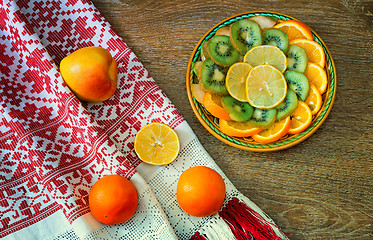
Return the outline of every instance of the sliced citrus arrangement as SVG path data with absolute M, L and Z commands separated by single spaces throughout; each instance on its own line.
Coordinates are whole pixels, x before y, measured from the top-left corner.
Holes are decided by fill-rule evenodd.
M 192 216 L 201 217 L 209 216 L 219 211 L 223 205 L 225 197 L 225 183 L 221 175 L 211 168 L 204 166 L 195 166 L 184 171 L 180 176 L 177 185 L 177 190 L 176 194 L 177 202 L 184 211 Z
M 327 87 L 327 75 L 324 69 L 317 64 L 310 62 L 307 65 L 307 66 L 304 73 L 309 81 L 311 83 L 315 85 L 318 89 L 321 94 L 323 94 L 325 91 Z
M 283 72 L 286 70 L 287 66 L 287 60 L 286 56 L 283 51 L 279 48 L 275 46 L 271 45 L 262 45 L 254 47 L 246 53 L 243 59 L 243 61 L 248 63 L 255 67 L 256 66 L 266 64 L 271 65 L 278 69 L 279 71 Z
M 298 106 L 296 110 L 291 114 L 291 126 L 289 130 L 290 135 L 291 134 L 297 134 L 303 131 L 311 124 L 312 120 L 312 115 L 311 111 L 309 107 L 306 103 L 302 101 L 298 101 Z
M 262 131 L 257 134 L 253 135 L 252 138 L 256 141 L 264 144 L 273 142 L 279 140 L 279 139 L 287 134 L 290 128 L 291 124 L 290 116 L 287 117 L 279 121 L 277 121 L 268 129 Z
M 258 65 L 251 70 L 248 76 L 246 83 L 246 94 L 248 102 L 254 107 L 262 109 L 266 109 L 273 108 L 280 104 L 284 99 L 286 95 L 287 89 L 287 84 L 283 74 L 276 68 L 271 65 Z
M 294 39 L 308 39 L 313 40 L 313 36 L 312 33 L 308 27 L 308 26 L 303 23 L 299 21 L 293 20 L 286 20 L 274 26 L 274 28 L 279 29 L 286 33 L 288 35 L 289 41 L 293 40 Z
M 233 64 L 229 69 L 226 76 L 226 86 L 229 93 L 232 97 L 238 100 L 243 102 L 247 101 L 246 94 L 246 80 L 248 75 L 250 71 L 253 67 L 249 64 L 244 62 L 238 62 L 234 64 Z
M 323 103 L 323 96 L 328 86 L 328 77 L 325 68 L 326 59 L 324 49 L 314 38 L 313 32 L 303 23 L 296 20 L 287 20 L 273 19 L 266 16 L 238 20 L 216 32 L 210 39 L 205 39 L 203 45 L 210 45 L 207 56 L 202 53 L 197 61 L 203 61 L 201 75 L 198 70 L 199 65 L 194 65 L 195 80 L 202 82 L 202 90 L 193 83 L 190 90 L 197 92 L 193 95 L 197 100 L 203 97 L 202 104 L 208 112 L 219 120 L 219 129 L 224 135 L 240 138 L 252 138 L 254 142 L 266 144 L 277 141 L 287 134 L 297 134 L 307 129 L 322 107 Z
M 204 97 L 203 100 L 203 104 L 207 111 L 209 111 L 214 117 L 227 120 L 231 120 L 228 113 L 225 111 L 224 110 L 221 104 L 221 99 L 222 97 L 220 95 L 212 94 L 208 92 L 207 92 Z
M 311 83 L 310 86 L 310 88 L 309 95 L 305 101 L 305 103 L 309 106 L 311 110 L 311 114 L 314 115 L 318 113 L 322 106 L 322 97 L 319 91 L 316 86 Z
M 248 137 L 258 133 L 262 131 L 262 129 L 257 127 L 254 125 L 248 122 L 244 122 L 228 121 L 221 119 L 219 121 L 219 126 L 221 131 L 226 134 L 230 136 L 239 137 Z
M 325 64 L 325 54 L 323 49 L 321 45 L 316 42 L 312 40 L 306 39 L 295 39 L 291 41 L 290 40 L 290 44 L 299 46 L 299 47 L 303 48 L 306 52 L 308 62 L 311 62 L 317 64 L 322 68 L 324 68 Z
M 180 150 L 180 143 L 179 138 L 176 132 L 169 126 L 162 123 L 154 122 L 146 125 L 139 130 L 135 137 L 134 146 L 135 151 L 139 158 L 144 162 L 154 165 L 165 165 L 173 162 L 176 158 Z

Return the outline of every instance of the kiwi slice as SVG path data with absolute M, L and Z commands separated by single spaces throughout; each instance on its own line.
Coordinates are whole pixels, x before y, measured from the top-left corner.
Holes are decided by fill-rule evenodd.
M 275 121 L 276 119 L 277 111 L 275 108 L 269 109 L 263 109 L 255 108 L 253 112 L 252 118 L 248 121 L 259 128 L 266 129 L 270 127 Z
M 296 45 L 289 45 L 289 48 L 287 54 L 287 69 L 303 73 L 305 71 L 307 64 L 307 57 L 306 53 L 304 49 Z
M 271 29 L 266 29 L 263 33 L 263 45 L 273 45 L 278 47 L 279 48 L 286 54 L 288 50 L 289 42 L 288 35 L 282 31 L 278 29 L 270 28 Z
M 219 65 L 209 58 L 203 62 L 201 69 L 201 76 L 200 80 L 204 89 L 205 90 L 212 93 L 223 95 L 227 95 L 228 93 L 225 82 L 226 74 L 228 70 L 228 68 Z
M 308 96 L 309 92 L 309 83 L 307 77 L 302 73 L 294 71 L 286 71 L 284 75 L 288 85 L 288 88 L 295 92 L 299 100 L 304 101 L 305 101 Z
M 294 112 L 298 105 L 298 99 L 296 93 L 289 89 L 287 89 L 287 93 L 283 102 L 279 104 L 276 108 L 277 112 L 276 119 L 279 120 L 284 118 L 288 116 L 292 113 Z
M 230 36 L 233 46 L 243 55 L 245 55 L 248 50 L 255 46 L 261 45 L 262 42 L 261 29 L 257 23 L 255 21 L 247 19 L 242 19 L 232 24 L 230 30 Z
M 213 37 L 209 40 L 207 45 L 208 53 L 212 60 L 216 63 L 223 66 L 229 66 L 238 61 L 240 54 L 232 45 L 229 37 L 225 35 L 218 35 Z
M 227 95 L 222 98 L 221 102 L 224 110 L 229 113 L 229 117 L 233 120 L 237 122 L 245 122 L 249 120 L 252 116 L 253 112 L 253 107 L 247 102 L 241 102 L 234 98 L 229 95 Z

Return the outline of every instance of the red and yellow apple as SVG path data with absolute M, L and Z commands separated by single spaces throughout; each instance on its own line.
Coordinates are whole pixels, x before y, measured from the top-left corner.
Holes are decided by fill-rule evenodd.
M 117 85 L 117 80 L 118 70 L 116 61 L 113 58 L 108 50 L 100 47 L 84 47 L 74 52 L 62 59 L 60 66 L 60 72 L 64 80 L 73 93 L 82 101 L 93 102 L 100 102 L 109 99 L 115 92 Z

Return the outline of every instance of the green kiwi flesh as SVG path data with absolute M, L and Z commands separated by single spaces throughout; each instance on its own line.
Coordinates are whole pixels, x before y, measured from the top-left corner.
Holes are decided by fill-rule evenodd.
M 282 119 L 288 116 L 292 113 L 294 112 L 298 105 L 298 100 L 297 96 L 292 90 L 288 89 L 287 88 L 287 93 L 285 98 L 282 103 L 281 103 L 276 107 L 277 113 L 276 117 L 278 121 L 279 120 Z
M 238 61 L 240 56 L 240 53 L 232 46 L 231 41 L 229 37 L 225 35 L 218 35 L 213 37 L 209 40 L 207 45 L 208 53 L 212 60 L 216 63 L 223 66 L 229 66 Z
M 305 71 L 307 64 L 307 57 L 306 53 L 304 49 L 296 45 L 289 45 L 289 48 L 287 54 L 287 69 L 303 73 Z
M 232 24 L 230 30 L 230 36 L 233 46 L 243 55 L 245 55 L 247 51 L 251 49 L 252 47 L 257 46 L 262 44 L 261 28 L 259 26 L 255 21 L 247 19 L 242 19 Z
M 287 71 L 283 74 L 287 82 L 288 86 L 288 88 L 292 90 L 297 96 L 299 100 L 304 101 L 305 101 L 308 96 L 309 92 L 309 83 L 307 77 L 302 73 L 294 71 Z
M 227 112 L 228 112 L 231 119 L 237 122 L 245 122 L 249 120 L 252 116 L 253 112 L 253 107 L 247 102 L 242 102 L 235 99 L 229 95 L 223 97 L 221 101 L 222 103 L 223 109 Z
M 200 80 L 203 86 L 204 90 L 205 90 L 212 93 L 223 95 L 227 95 L 228 93 L 225 82 L 226 74 L 228 70 L 228 68 L 227 67 L 223 67 L 217 64 L 209 58 L 203 62 L 201 69 L 201 76 Z
M 271 28 L 264 31 L 263 32 L 263 45 L 272 45 L 276 46 L 282 50 L 285 54 L 287 53 L 289 44 L 288 35 L 282 31 L 278 29 Z
M 275 108 L 269 109 L 261 109 L 255 108 L 253 112 L 252 118 L 248 121 L 257 127 L 259 128 L 266 129 L 270 127 L 274 123 L 276 119 L 277 111 Z

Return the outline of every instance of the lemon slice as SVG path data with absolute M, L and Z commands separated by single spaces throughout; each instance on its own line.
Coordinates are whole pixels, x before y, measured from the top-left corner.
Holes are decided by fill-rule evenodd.
M 171 127 L 167 125 L 162 123 L 154 122 L 142 127 L 136 135 L 134 143 L 135 152 L 142 161 L 154 165 L 163 165 L 168 164 L 175 160 L 180 150 L 180 142 L 177 134 Z
M 276 68 L 271 65 L 258 65 L 251 70 L 248 76 L 246 83 L 246 94 L 248 102 L 254 107 L 261 109 L 268 109 L 273 108 L 280 104 L 284 99 L 286 95 L 287 90 L 287 86 L 285 78 L 281 72 Z
M 246 93 L 246 80 L 250 71 L 253 67 L 249 64 L 244 62 L 238 62 L 234 64 L 229 68 L 229 69 L 226 76 L 226 86 L 229 93 L 232 97 L 242 102 L 247 102 Z
M 282 50 L 281 51 L 278 47 L 271 45 L 261 45 L 251 48 L 245 55 L 243 61 L 248 63 L 255 67 L 256 66 L 266 64 L 272 65 L 282 72 L 286 71 L 287 65 L 287 59 L 285 55 Z

